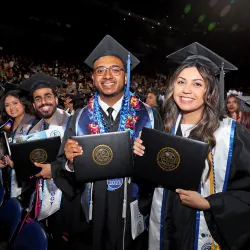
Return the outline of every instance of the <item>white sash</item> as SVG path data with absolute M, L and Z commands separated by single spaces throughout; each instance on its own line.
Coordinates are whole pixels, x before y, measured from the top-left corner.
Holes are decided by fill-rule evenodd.
M 11 184 L 10 197 L 13 198 L 18 197 L 22 192 L 22 188 L 18 186 L 18 183 L 16 177 L 16 173 L 14 169 L 11 169 Z
M 42 203 L 40 212 L 38 217 L 38 221 L 46 218 L 58 211 L 60 209 L 62 194 L 61 190 L 56 186 L 52 178 L 50 179 L 40 180 L 40 184 L 42 187 L 42 191 L 39 192 L 39 197 Z M 60 135 L 61 139 L 63 138 L 64 134 L 64 132 L 62 126 L 59 126 L 51 125 L 48 130 L 45 130 L 47 135 L 47 137 L 51 137 Z
M 40 193 L 39 196 L 42 202 L 42 206 L 38 217 L 38 221 L 46 218 L 58 211 L 60 209 L 62 193 L 56 186 L 52 178 L 48 180 L 43 180 L 43 189 L 42 196 L 42 198 Z M 41 181 L 42 183 L 42 180 L 40 180 Z
M 162 216 L 164 216 L 164 212 L 165 196 L 166 190 L 163 188 L 155 188 L 153 198 L 150 216 L 149 227 L 149 250 L 160 250 L 162 247 L 163 227 L 163 220 Z
M 214 166 L 216 170 L 215 175 L 215 189 L 215 193 L 220 192 L 224 192 L 226 190 L 231 163 L 233 142 L 234 139 L 235 123 L 236 122 L 229 118 L 225 118 L 220 124 L 220 128 L 215 132 L 216 146 L 213 150 L 213 154 Z M 203 211 L 197 211 L 196 231 L 195 246 L 195 250 L 206 249 L 210 249 L 214 244 L 214 249 L 220 249 L 217 243 L 213 240 L 207 225 L 205 219 Z M 206 162 L 206 167 L 204 172 L 203 172 L 201 188 L 200 192 L 203 197 L 207 197 L 212 194 L 210 194 L 210 185 L 214 185 L 214 183 L 208 179 L 205 181 L 209 168 L 207 161 Z
M 226 118 L 222 121 L 221 121 L 219 129 L 215 132 L 216 146 L 213 151 L 214 168 L 216 169 L 215 178 L 215 184 L 216 192 L 223 192 L 226 190 L 230 168 L 231 163 L 233 146 L 235 126 L 236 125 L 235 121 L 229 118 Z M 149 229 L 149 250 L 162 250 L 162 240 L 164 236 L 164 213 L 166 201 L 165 198 L 165 194 L 166 190 L 162 188 L 156 188 L 154 192 L 153 200 L 151 210 Z M 198 210 L 197 212 L 195 243 L 195 250 L 210 250 L 213 241 L 217 245 L 213 240 L 209 231 L 204 217 L 204 213 Z M 204 198 L 210 195 L 209 191 L 210 189 L 210 183 L 209 178 L 206 182 L 201 184 L 201 193 Z M 175 134 L 178 128 L 179 124 L 181 120 L 181 115 L 179 115 L 176 124 L 173 129 L 172 134 Z M 203 183 L 208 173 L 209 168 L 206 160 L 206 166 L 202 178 Z

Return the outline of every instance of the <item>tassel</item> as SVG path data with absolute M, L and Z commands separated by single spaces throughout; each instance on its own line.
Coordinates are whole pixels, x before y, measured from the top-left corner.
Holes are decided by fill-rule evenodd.
M 126 218 L 126 212 L 127 202 L 125 198 L 123 201 L 123 207 L 122 218 Z
M 92 219 L 93 213 L 93 182 L 91 183 L 91 187 L 90 194 L 91 192 L 90 197 L 89 212 L 89 221 L 93 220 Z
M 125 96 L 129 98 L 130 88 L 130 65 L 131 61 L 130 60 L 130 53 L 128 54 L 127 65 L 127 81 L 126 94 Z
M 122 214 L 122 218 L 126 218 L 127 206 L 127 178 L 124 178 L 124 192 L 123 207 Z

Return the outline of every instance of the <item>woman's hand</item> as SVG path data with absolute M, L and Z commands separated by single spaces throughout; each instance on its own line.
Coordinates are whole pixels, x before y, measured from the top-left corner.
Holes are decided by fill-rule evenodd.
M 136 138 L 136 139 L 133 146 L 133 151 L 135 155 L 141 156 L 145 155 L 144 154 L 145 147 L 141 144 L 143 143 L 141 139 L 140 138 Z
M 7 165 L 5 158 L 6 159 L 5 155 L 0 161 L 0 169 L 5 168 Z
M 195 191 L 189 191 L 181 189 L 176 189 L 177 194 L 178 193 L 182 204 L 189 207 L 204 211 L 210 209 L 210 205 L 208 201 L 197 192 Z
M 9 166 L 13 168 L 14 167 L 14 163 L 13 162 L 8 155 L 6 157 L 5 155 L 2 159 L 1 161 L 0 159 L 0 169 L 2 168 L 6 168 L 4 167 Z
M 8 165 L 12 168 L 14 168 L 14 163 L 7 154 L 6 159 L 7 165 Z

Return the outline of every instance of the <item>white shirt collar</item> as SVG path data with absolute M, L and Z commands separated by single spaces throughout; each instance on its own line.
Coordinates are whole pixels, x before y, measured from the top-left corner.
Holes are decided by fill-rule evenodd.
M 121 108 L 123 99 L 123 96 L 111 107 L 115 110 L 112 113 L 113 119 L 115 120 Z M 107 110 L 110 106 L 105 103 L 105 102 L 101 100 L 100 96 L 98 96 L 98 102 L 100 106 L 107 115 L 108 115 L 108 111 Z

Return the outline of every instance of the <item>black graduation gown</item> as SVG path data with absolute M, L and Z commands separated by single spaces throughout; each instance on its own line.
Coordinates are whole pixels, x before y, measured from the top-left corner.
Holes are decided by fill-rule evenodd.
M 234 138 L 233 153 L 228 184 L 226 192 L 214 194 L 207 197 L 211 207 L 209 210 L 204 212 L 207 225 L 213 238 L 220 246 L 222 250 L 250 250 L 250 161 L 250 134 L 245 127 L 237 124 Z M 179 195 L 172 191 L 168 191 L 165 206 L 164 228 L 163 245 L 162 250 L 193 250 L 194 248 L 196 213 L 196 210 L 185 206 L 180 203 Z
M 107 191 L 107 181 L 98 181 L 94 183 L 93 198 L 94 196 L 93 221 L 87 224 L 81 205 L 80 198 L 84 188 L 83 184 L 77 185 L 74 174 L 62 169 L 57 175 L 63 175 L 68 181 L 67 185 L 60 183 L 60 179 L 58 179 L 59 184 L 55 178 L 56 185 L 64 192 L 64 196 L 68 198 L 67 202 L 64 204 L 66 229 L 69 233 L 69 239 L 70 247 L 75 249 L 112 250 L 123 250 L 123 240 L 124 220 L 122 217 L 122 207 L 124 191 L 124 185 L 114 191 Z M 128 184 L 127 209 L 127 213 L 125 233 L 124 249 L 140 249 L 142 250 L 147 249 L 147 231 L 132 241 L 131 230 L 131 221 L 129 204 L 135 199 L 132 194 L 133 184 Z M 72 116 L 64 136 L 58 159 L 62 166 L 65 166 L 66 161 L 64 153 L 64 147 L 65 143 L 71 136 L 75 135 L 75 124 L 78 111 L 74 116 Z M 119 113 L 112 127 L 107 116 L 103 111 L 103 116 L 107 125 L 110 129 L 110 132 L 117 131 L 119 126 L 120 118 Z M 154 117 L 155 129 L 162 130 L 162 121 L 158 112 L 153 109 Z

